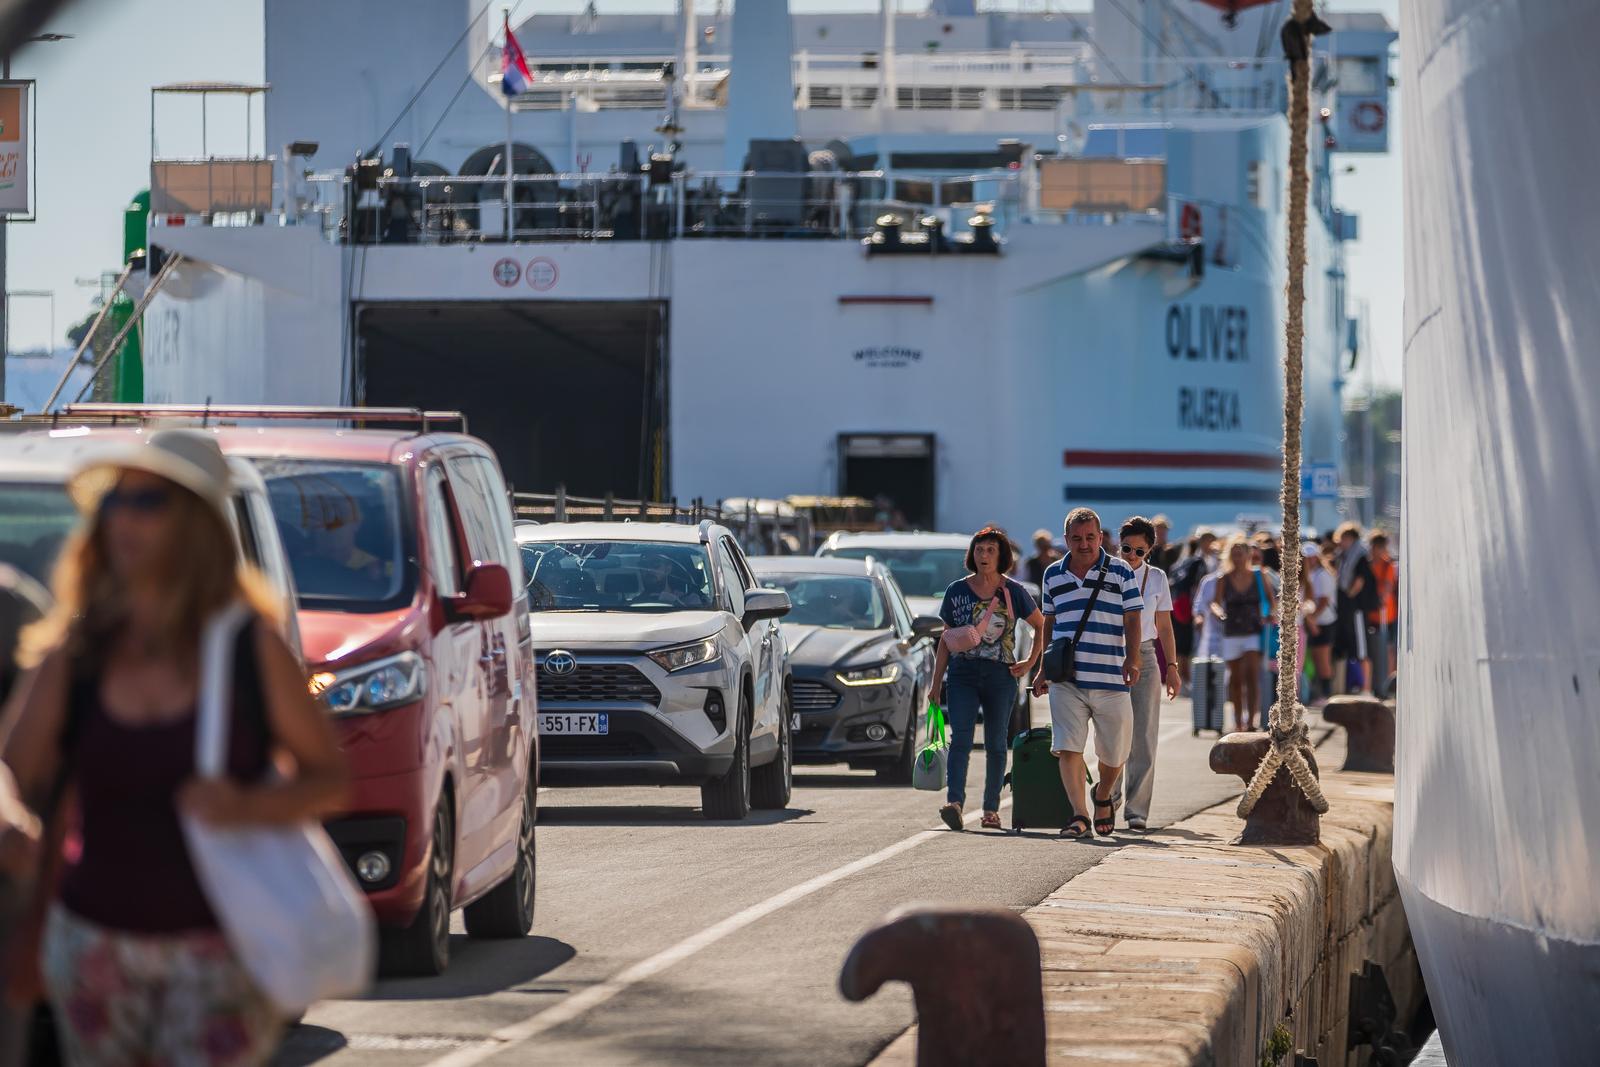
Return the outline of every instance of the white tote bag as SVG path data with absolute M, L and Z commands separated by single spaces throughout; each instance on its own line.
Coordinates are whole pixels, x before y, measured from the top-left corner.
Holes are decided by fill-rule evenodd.
M 376 929 L 372 912 L 327 833 L 315 823 L 278 826 L 219 827 L 185 815 L 182 820 L 192 865 L 221 928 L 242 965 L 263 992 L 287 1017 L 298 1015 L 317 1000 L 358 994 L 371 982 L 376 962 Z M 196 764 L 200 777 L 222 777 L 225 773 L 233 686 L 233 657 L 239 629 L 250 615 L 242 605 L 233 605 L 208 621 L 202 636 L 199 702 L 196 732 Z

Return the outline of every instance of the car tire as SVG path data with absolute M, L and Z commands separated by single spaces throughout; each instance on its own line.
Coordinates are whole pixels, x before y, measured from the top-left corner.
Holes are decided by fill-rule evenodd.
M 734 751 L 732 764 L 725 774 L 701 786 L 703 816 L 710 820 L 742 820 L 749 815 L 751 803 L 751 771 L 749 759 L 749 726 L 750 714 L 747 698 L 741 698 L 740 710 L 734 733 Z
M 386 976 L 431 977 L 444 973 L 449 961 L 449 928 L 455 842 L 453 800 L 447 791 L 441 797 L 435 812 L 423 906 L 410 926 L 383 930 L 380 939 L 380 973 Z
M 892 762 L 876 769 L 876 777 L 881 782 L 892 785 L 909 785 L 912 781 L 917 750 L 916 743 L 919 727 L 919 702 L 914 693 L 903 735 L 901 749 Z
M 536 849 L 535 827 L 536 805 L 533 781 L 530 777 L 522 807 L 517 856 L 514 868 L 507 878 L 481 898 L 465 907 L 463 917 L 468 936 L 477 939 L 512 939 L 526 937 L 532 931 L 535 909 Z
M 788 806 L 792 793 L 793 752 L 790 726 L 791 706 L 789 683 L 785 682 L 781 706 L 777 755 L 771 762 L 753 771 L 751 785 L 752 807 L 765 810 L 782 810 Z

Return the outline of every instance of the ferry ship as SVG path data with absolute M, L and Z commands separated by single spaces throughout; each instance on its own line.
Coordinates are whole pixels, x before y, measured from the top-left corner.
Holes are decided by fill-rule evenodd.
M 881 500 L 892 523 L 909 528 L 1057 528 L 1067 506 L 1091 505 L 1108 518 L 1164 511 L 1178 529 L 1275 512 L 1279 491 L 1287 134 L 1285 70 L 1277 44 L 1287 0 L 1252 7 L 1195 0 L 1095 0 L 1092 11 L 979 11 L 971 0 L 937 0 L 914 12 L 886 0 L 878 13 L 791 13 L 783 0 L 680 4 L 671 15 L 608 14 L 599 0 L 579 15 L 518 15 L 481 2 L 275 0 L 264 9 L 266 85 L 178 85 L 155 89 L 148 272 L 159 283 L 145 318 L 142 401 L 397 405 L 464 410 L 519 489 L 658 499 L 838 494 Z M 1304 519 L 1315 527 L 1336 522 L 1342 384 L 1360 335 L 1346 296 L 1343 247 L 1358 231 L 1333 192 L 1343 155 L 1386 151 L 1391 29 L 1380 15 L 1343 14 L 1317 43 L 1306 340 L 1305 464 L 1320 475 Z M 178 94 L 222 115 L 219 96 L 241 96 L 260 148 L 242 157 L 167 158 L 158 151 Z M 506 59 L 508 28 L 527 67 Z

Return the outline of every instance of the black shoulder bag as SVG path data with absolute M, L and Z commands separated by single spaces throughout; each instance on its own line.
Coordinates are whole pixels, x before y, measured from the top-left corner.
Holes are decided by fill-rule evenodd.
M 1109 561 L 1102 550 L 1100 562 L 1100 573 L 1072 637 L 1060 637 L 1053 640 L 1043 654 L 1041 669 L 1044 677 L 1051 682 L 1063 682 L 1076 683 L 1075 657 L 1077 648 L 1107 577 Z

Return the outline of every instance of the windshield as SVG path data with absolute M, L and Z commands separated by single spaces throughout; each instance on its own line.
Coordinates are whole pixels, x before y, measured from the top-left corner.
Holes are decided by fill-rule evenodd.
M 12 566 L 44 585 L 48 585 L 52 569 L 63 542 L 78 520 L 78 513 L 63 484 L 0 483 L 0 561 Z
M 692 544 L 620 541 L 587 541 L 579 542 L 525 542 L 520 546 L 531 611 L 600 611 L 661 612 L 714 609 L 715 601 L 709 561 L 704 546 Z
M 782 623 L 862 630 L 881 630 L 889 627 L 888 613 L 877 583 L 870 578 L 838 575 L 770 574 L 758 577 L 761 586 L 785 590 L 790 596 L 791 610 Z
M 947 587 L 967 574 L 965 563 L 966 550 L 962 548 L 928 548 L 876 547 L 861 545 L 847 545 L 827 550 L 825 554 L 834 557 L 853 559 L 872 558 L 886 565 L 907 597 L 942 597 Z
M 255 461 L 267 485 L 269 499 L 304 608 L 339 611 L 390 611 L 410 601 L 410 571 L 398 473 L 388 465 L 268 458 Z

